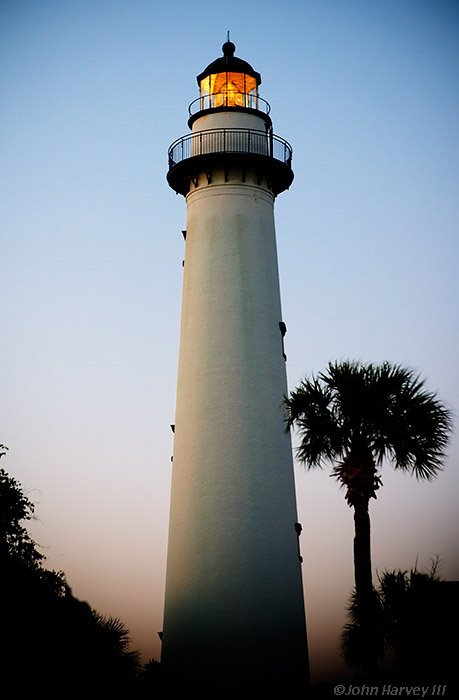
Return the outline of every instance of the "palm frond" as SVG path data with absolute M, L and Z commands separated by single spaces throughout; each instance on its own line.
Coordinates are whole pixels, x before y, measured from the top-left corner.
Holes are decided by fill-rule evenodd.
M 297 450 L 298 459 L 309 467 L 321 466 L 323 461 L 332 460 L 342 455 L 342 444 L 340 426 L 335 417 L 332 404 L 333 395 L 321 381 L 313 375 L 312 379 L 305 379 L 295 391 L 291 392 L 290 397 L 286 398 L 285 403 L 287 410 L 287 423 L 289 427 L 295 425 L 301 438 L 301 442 Z
M 395 468 L 409 471 L 419 479 L 432 480 L 442 468 L 445 458 L 445 452 L 452 429 L 452 412 L 440 402 L 435 393 L 425 390 L 425 382 L 412 370 L 399 368 L 393 378 L 379 435 L 374 439 L 374 447 L 379 462 L 387 455 L 391 460 Z
M 129 632 L 122 621 L 120 619 L 100 614 L 101 613 L 94 612 L 94 617 L 99 629 L 111 643 L 114 649 L 123 654 L 127 653 L 130 645 L 130 639 Z
M 368 469 L 372 470 L 387 458 L 393 462 L 395 468 L 408 471 L 420 479 L 430 480 L 437 475 L 445 459 L 445 452 L 452 429 L 452 412 L 439 401 L 436 395 L 425 390 L 425 383 L 413 369 L 386 362 L 376 365 L 347 360 L 343 362 L 330 362 L 326 370 L 309 379 L 304 379 L 285 401 L 287 409 L 287 425 L 296 427 L 301 439 L 297 452 L 298 458 L 309 467 L 319 466 L 325 461 L 337 461 L 367 453 Z M 335 465 L 335 475 L 339 476 L 339 466 Z

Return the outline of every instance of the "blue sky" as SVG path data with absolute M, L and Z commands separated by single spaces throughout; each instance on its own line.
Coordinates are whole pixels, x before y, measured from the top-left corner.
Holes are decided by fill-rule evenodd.
M 48 566 L 65 570 L 74 593 L 102 612 L 122 617 L 145 658 L 160 656 L 157 632 L 161 629 L 169 495 L 181 288 L 185 202 L 166 185 L 167 147 L 187 130 L 187 105 L 198 96 L 195 76 L 219 54 L 228 29 L 240 55 L 262 74 L 261 96 L 270 101 L 275 132 L 293 145 L 295 182 L 275 203 L 289 386 L 335 359 L 388 360 L 415 367 L 449 406 L 459 409 L 458 351 L 459 105 L 459 2 L 450 0 L 329 0 L 214 4 L 205 0 L 195 7 L 183 2 L 51 0 L 0 2 L 1 138 L 1 347 L 2 388 L 0 440 L 11 448 L 3 466 L 22 482 L 38 507 L 33 532 L 48 557 Z M 313 673 L 316 679 L 338 658 L 338 637 L 352 580 L 352 516 L 341 493 L 325 472 L 307 473 L 299 466 L 296 475 L 303 550 L 305 591 Z M 454 437 L 444 473 L 432 484 L 421 484 L 383 467 L 383 488 L 372 508 L 374 569 L 429 567 L 432 556 L 441 555 L 444 578 L 459 578 L 457 547 L 458 443 Z

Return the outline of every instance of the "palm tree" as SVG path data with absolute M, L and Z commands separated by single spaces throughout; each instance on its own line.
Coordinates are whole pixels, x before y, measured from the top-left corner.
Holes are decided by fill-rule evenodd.
M 432 561 L 430 570 L 421 573 L 416 566 L 409 571 L 387 570 L 378 575 L 377 597 L 378 601 L 378 631 L 381 654 L 384 658 L 384 677 L 399 680 L 412 679 L 434 681 L 438 679 L 452 682 L 457 673 L 456 648 L 451 642 L 453 630 L 457 629 L 457 582 L 442 580 L 438 573 L 440 559 L 436 556 Z M 354 590 L 351 597 L 348 612 L 349 621 L 345 626 L 341 635 L 342 656 L 348 666 L 360 669 L 362 661 L 361 623 Z
M 332 474 L 345 489 L 346 502 L 354 509 L 354 568 L 356 600 L 359 609 L 365 653 L 363 673 L 370 678 L 378 672 L 378 639 L 375 633 L 378 608 L 372 581 L 369 504 L 382 484 L 379 472 L 384 460 L 390 461 L 394 467 L 415 475 L 419 479 L 432 480 L 441 470 L 452 425 L 452 414 L 434 395 L 424 389 L 424 382 L 413 370 L 386 362 L 378 366 L 351 361 L 329 364 L 327 370 L 304 380 L 285 400 L 288 427 L 297 426 L 301 440 L 297 451 L 298 459 L 309 468 L 321 466 L 325 461 L 332 464 Z

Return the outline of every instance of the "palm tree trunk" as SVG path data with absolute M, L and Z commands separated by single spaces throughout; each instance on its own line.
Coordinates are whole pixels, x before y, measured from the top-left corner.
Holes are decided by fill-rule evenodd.
M 373 591 L 371 557 L 371 529 L 368 504 L 370 500 L 362 496 L 354 501 L 354 523 L 355 527 L 354 546 L 354 570 L 356 591 L 357 595 L 365 595 L 366 592 Z
M 358 610 L 359 624 L 362 634 L 362 670 L 365 677 L 374 679 L 379 675 L 378 660 L 378 648 L 377 643 L 378 637 L 376 605 L 376 597 L 372 581 L 370 525 L 369 508 L 369 498 L 361 495 L 353 500 L 355 526 L 354 549 L 354 566 L 355 586 Z

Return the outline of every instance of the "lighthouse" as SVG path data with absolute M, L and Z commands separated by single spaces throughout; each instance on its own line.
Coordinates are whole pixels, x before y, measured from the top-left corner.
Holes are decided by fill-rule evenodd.
M 287 392 L 284 340 L 286 325 L 282 318 L 274 218 L 274 200 L 293 183 L 292 146 L 273 132 L 269 104 L 258 94 L 262 76 L 235 54 L 235 45 L 227 39 L 220 56 L 197 76 L 199 96 L 189 107 L 188 134 L 176 140 L 169 148 L 168 184 L 187 201 L 179 359 L 176 404 L 164 620 L 161 663 L 170 678 L 188 679 L 217 688 L 277 683 L 306 684 L 309 672 L 299 539 L 291 441 L 285 426 L 283 399 Z

